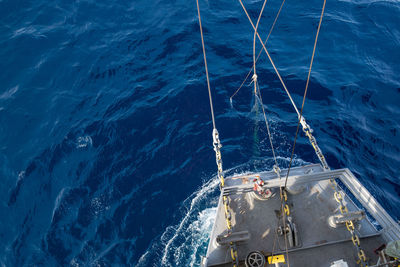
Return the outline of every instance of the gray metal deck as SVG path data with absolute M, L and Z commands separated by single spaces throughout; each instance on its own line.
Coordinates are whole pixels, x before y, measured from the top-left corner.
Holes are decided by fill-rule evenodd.
M 324 172 L 319 164 L 292 168 L 288 182 L 288 187 L 294 189 L 303 189 L 295 194 L 288 194 L 288 202 L 293 220 L 297 227 L 300 241 L 300 246 L 288 250 L 290 266 L 329 266 L 334 261 L 342 259 L 347 262 L 349 266 L 356 266 L 356 251 L 351 241 L 351 236 L 344 225 L 333 229 L 328 224 L 328 217 L 339 213 L 338 204 L 333 197 L 334 191 L 331 187 L 328 179 L 332 177 L 340 179 L 369 213 L 374 217 L 375 224 L 379 224 L 383 229 L 380 231 L 366 218 L 356 224 L 356 232 L 361 238 L 361 247 L 366 253 L 367 258 L 376 263 L 377 257 L 373 251 L 381 245 L 396 239 L 400 239 L 400 227 L 383 209 L 360 183 L 348 169 Z M 226 186 L 221 194 L 229 194 L 232 219 L 233 232 L 248 231 L 251 239 L 237 245 L 239 259 L 242 263 L 250 251 L 261 251 L 265 253 L 284 254 L 287 261 L 284 236 L 275 235 L 277 227 L 282 221 L 279 217 L 280 204 L 279 187 L 283 185 L 284 179 L 279 180 L 273 172 L 258 173 L 263 180 L 267 182 L 267 186 L 276 191 L 276 195 L 267 200 L 257 200 L 251 192 L 252 179 L 245 176 L 226 179 Z M 219 246 L 215 240 L 218 235 L 226 233 L 226 226 L 222 201 L 220 197 L 216 219 L 210 240 L 206 257 L 203 262 L 203 266 L 232 266 L 230 255 L 229 246 Z M 360 210 L 346 194 L 344 200 L 350 212 Z M 281 176 L 285 177 L 287 171 L 283 170 Z M 280 266 L 288 266 L 284 264 Z

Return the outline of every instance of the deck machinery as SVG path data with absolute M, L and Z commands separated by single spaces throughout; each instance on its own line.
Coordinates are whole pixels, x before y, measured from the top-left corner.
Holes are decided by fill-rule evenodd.
M 384 246 L 400 240 L 400 226 L 382 207 L 352 173 L 349 169 L 325 170 L 318 163 L 301 167 L 292 168 L 287 181 L 286 202 L 282 203 L 281 191 L 286 179 L 280 179 L 274 171 L 226 178 L 218 204 L 217 213 L 206 256 L 202 258 L 201 266 L 232 266 L 231 245 L 235 246 L 238 266 L 262 267 L 267 266 L 336 266 L 357 266 L 361 264 L 359 252 L 356 248 L 358 243 L 365 257 L 365 266 L 398 266 L 398 262 L 385 253 Z M 334 189 L 331 185 L 332 181 L 336 183 L 348 212 L 342 213 L 339 208 Z M 229 231 L 226 222 L 223 199 L 226 195 L 232 227 Z M 350 220 L 358 239 L 353 238 L 348 229 Z M 259 193 L 260 180 L 262 187 L 264 194 Z M 285 177 L 287 170 L 282 170 L 280 174 Z M 288 210 L 282 205 L 287 205 Z

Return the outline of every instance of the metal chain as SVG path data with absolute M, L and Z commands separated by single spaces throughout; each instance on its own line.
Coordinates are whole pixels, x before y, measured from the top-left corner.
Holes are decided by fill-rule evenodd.
M 297 136 L 300 123 L 302 126 L 303 130 L 308 138 L 318 157 L 325 170 L 330 170 L 326 160 L 320 148 L 319 147 L 315 138 L 312 134 L 312 130 L 306 122 L 302 115 L 311 73 L 317 42 L 326 4 L 326 0 L 324 0 L 320 18 L 314 44 L 313 51 L 310 64 L 307 78 L 306 87 L 304 93 L 300 114 L 296 107 L 296 110 L 299 116 L 295 139 L 288 171 L 287 174 L 284 188 L 286 188 L 288 178 L 293 157 L 296 143 Z M 351 233 L 351 239 L 357 251 L 357 258 L 358 256 L 357 264 L 366 267 L 367 265 L 365 252 L 361 249 L 360 244 L 360 239 L 355 232 L 354 222 L 351 219 L 345 222 L 347 230 Z M 339 203 L 339 209 L 342 215 L 348 213 L 348 210 L 346 206 L 343 202 L 343 198 L 341 194 L 338 189 L 338 186 L 335 180 L 332 178 L 329 180 L 334 191 L 334 196 L 335 200 Z M 287 204 L 284 211 L 286 211 Z
M 286 177 L 285 186 L 286 188 L 286 183 L 289 175 L 292 164 L 297 139 L 299 131 L 299 127 L 303 120 L 304 124 L 305 122 L 303 116 L 303 111 L 304 107 L 310 79 L 311 72 L 313 64 L 316 48 L 320 30 L 324 13 L 325 10 L 326 0 L 324 0 L 322 8 L 318 26 L 317 31 L 314 42 L 313 50 L 309 67 L 308 72 L 308 74 L 305 88 L 303 96 L 302 104 L 301 108 L 300 113 L 296 110 L 298 115 L 298 119 L 295 136 L 291 155 L 288 169 Z M 304 126 L 302 123 L 303 128 L 304 130 Z
M 353 220 L 349 220 L 345 222 L 347 230 L 351 233 L 351 239 L 353 244 L 356 249 L 358 258 L 357 262 L 360 266 L 367 267 L 367 262 L 366 255 L 360 244 L 360 240 L 359 236 L 355 233 L 355 229 Z M 327 163 L 325 158 L 320 148 L 319 147 L 315 138 L 312 134 L 312 130 L 306 122 L 304 118 L 300 117 L 300 122 L 303 128 L 303 130 L 308 138 L 318 157 L 325 170 L 331 170 Z M 338 185 L 334 178 L 332 178 L 328 181 L 330 181 L 331 186 L 334 191 L 334 199 L 338 202 L 339 206 L 340 213 L 344 215 L 348 213 L 348 209 L 344 203 L 342 194 L 339 192 Z
M 283 225 L 283 233 L 285 241 L 285 247 L 287 262 L 288 267 L 290 267 L 289 255 L 288 246 L 288 242 L 286 232 L 287 225 L 286 223 L 286 219 L 289 215 L 290 217 L 290 209 L 288 204 L 287 203 L 287 198 L 288 200 L 286 188 L 280 187 L 281 208 L 281 213 Z
M 361 248 L 360 243 L 360 239 L 358 235 L 355 232 L 354 222 L 352 220 L 348 220 L 345 224 L 347 229 L 350 233 L 352 242 L 355 247 L 357 251 L 357 258 L 358 256 L 357 264 L 358 264 L 365 267 L 367 266 L 367 262 L 365 253 L 363 249 Z M 339 193 L 337 189 L 338 187 L 336 182 L 334 179 L 330 179 L 331 184 L 335 191 L 334 194 L 335 200 L 339 203 L 339 207 L 341 214 L 345 214 L 349 212 L 347 208 L 343 202 L 343 198 L 340 192 Z
M 219 134 L 216 128 L 214 128 L 213 131 L 213 144 L 214 150 L 216 154 L 216 162 L 218 170 L 218 171 L 217 175 L 220 180 L 220 184 L 221 190 L 225 186 L 225 182 L 224 178 L 223 173 L 222 161 L 220 148 L 222 147 L 221 142 L 220 144 Z M 228 235 L 232 234 L 232 230 L 231 213 L 229 207 L 229 199 L 227 196 L 223 196 L 223 202 L 225 214 L 225 218 L 227 227 Z M 239 262 L 236 244 L 232 242 L 230 242 L 230 252 L 233 265 L 231 266 L 236 267 L 238 267 L 239 266 Z
M 279 73 L 257 31 L 257 29 L 252 22 L 241 0 L 239 0 L 246 14 L 272 65 L 292 103 L 299 117 L 299 123 L 301 123 L 304 131 L 308 137 L 319 159 L 326 170 L 330 169 L 315 139 L 311 133 L 312 131 L 305 121 L 295 105 Z M 216 155 L 216 161 L 218 169 L 218 177 L 220 181 L 221 190 L 224 187 L 225 183 L 223 175 L 222 161 L 220 149 L 222 146 L 219 139 L 219 134 L 216 128 L 215 123 L 210 87 L 208 73 L 202 29 L 199 5 L 197 0 L 197 5 L 199 21 L 201 36 L 204 60 L 206 72 L 210 104 L 213 126 L 213 144 Z M 366 267 L 366 259 L 365 252 L 360 248 L 360 238 L 356 235 L 353 220 L 346 221 L 346 227 L 351 234 L 353 243 L 357 251 L 358 261 L 356 262 L 362 266 Z M 343 214 L 348 213 L 348 209 L 344 204 L 342 195 L 338 190 L 338 186 L 335 180 L 332 177 L 330 180 L 332 187 L 335 191 L 334 196 L 339 205 L 340 212 Z M 228 231 L 228 235 L 232 233 L 231 213 L 229 207 L 229 200 L 227 196 L 223 196 L 223 202 L 225 213 L 225 218 Z M 230 242 L 230 252 L 233 264 L 233 267 L 239 267 L 238 255 L 236 245 L 232 242 Z M 289 206 L 286 204 L 287 198 L 286 192 L 281 189 L 282 209 L 284 213 L 283 216 L 290 214 Z M 304 98 L 303 100 L 302 110 L 304 105 Z M 287 179 L 286 178 L 285 185 L 286 186 Z
M 213 106 L 208 70 L 206 56 L 202 26 L 201 21 L 201 17 L 199 5 L 199 1 L 196 0 L 198 15 L 200 29 L 202 46 L 204 63 L 205 67 L 210 106 L 213 128 L 212 137 L 213 135 L 213 144 L 214 150 L 216 154 L 216 160 L 218 171 L 218 178 L 220 179 L 220 183 L 221 189 L 224 187 L 225 183 L 223 175 L 222 160 L 220 149 L 222 146 L 219 139 L 219 134 L 216 128 Z M 228 236 L 232 231 L 231 214 L 229 208 L 229 201 L 227 196 L 223 196 L 223 201 L 225 213 L 225 218 L 227 226 L 228 232 Z M 239 263 L 237 250 L 236 245 L 232 242 L 230 242 L 230 253 L 232 259 L 233 267 L 239 267 Z

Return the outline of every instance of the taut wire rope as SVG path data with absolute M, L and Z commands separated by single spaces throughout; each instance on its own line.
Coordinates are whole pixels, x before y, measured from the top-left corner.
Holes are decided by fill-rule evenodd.
M 281 83 L 291 102 L 297 114 L 300 115 L 300 114 L 289 92 L 285 84 L 270 55 L 261 38 L 258 32 L 255 31 L 258 38 L 271 63 Z M 245 7 L 243 4 L 242 0 L 239 0 L 240 3 L 250 23 L 253 28 L 253 30 L 257 30 L 256 29 Z
M 283 6 L 285 2 L 285 0 L 283 0 L 277 14 L 271 27 L 267 37 L 265 41 L 264 40 L 264 45 L 266 45 L 271 34 L 275 26 L 277 20 L 281 12 Z M 250 75 L 253 69 L 253 65 L 249 70 L 245 78 L 241 84 L 235 92 L 231 95 L 230 100 L 232 103 L 232 98 L 238 93 L 245 83 Z M 262 46 L 259 52 L 255 61 L 257 63 L 261 54 L 263 50 Z
M 264 2 L 258 18 L 257 21 L 254 33 L 253 42 L 253 69 L 254 73 L 253 77 L 254 87 L 254 92 L 256 96 L 257 84 L 257 80 L 256 67 L 255 52 L 256 36 L 260 20 L 262 16 L 265 6 L 267 2 L 267 0 L 264 1 Z
M 286 188 L 289 175 L 291 167 L 295 149 L 296 143 L 301 121 L 306 97 L 308 89 L 310 77 L 311 72 L 317 44 L 318 39 L 324 13 L 326 2 L 326 0 L 324 0 L 319 22 L 317 32 L 315 38 L 313 50 L 311 59 L 309 67 L 307 79 L 303 97 L 301 109 L 298 119 L 297 127 L 293 146 L 290 160 L 285 182 L 284 188 Z
M 260 100 L 263 113 L 264 119 L 266 124 L 267 130 L 272 151 L 275 164 L 275 166 L 279 167 L 278 166 L 278 165 L 274 148 L 272 140 L 272 137 L 270 131 L 269 125 L 266 114 L 264 107 L 260 90 L 258 83 L 257 81 L 258 93 L 258 95 Z
M 225 184 L 222 163 L 222 158 L 220 149 L 222 146 L 219 138 L 219 134 L 216 128 L 213 106 L 212 98 L 209 79 L 205 48 L 201 20 L 199 4 L 199 0 L 196 0 L 198 15 L 201 37 L 203 53 L 205 67 L 207 80 L 207 84 L 210 104 L 213 127 L 212 135 L 213 139 L 213 145 L 216 157 L 217 170 L 217 175 L 220 180 L 220 187 L 221 191 Z M 225 216 L 226 225 L 228 234 L 232 234 L 232 223 L 231 219 L 232 215 L 229 206 L 229 200 L 227 196 L 223 196 L 222 201 L 224 206 Z M 232 259 L 232 267 L 239 267 L 239 260 L 236 243 L 232 242 L 229 242 L 231 259 Z
M 242 0 L 239 0 L 240 3 L 243 9 L 247 16 L 249 21 L 253 27 L 254 31 L 263 47 L 263 48 L 267 55 L 272 65 L 282 84 L 287 94 L 291 101 L 293 106 L 298 114 L 300 114 L 299 113 L 295 104 L 292 98 L 275 65 L 258 32 L 257 31 L 257 27 L 255 27 L 244 5 L 243 4 Z M 288 250 L 288 242 L 287 237 L 288 236 L 284 235 L 285 243 L 286 256 L 287 262 L 287 266 L 290 267 L 289 253 Z M 281 212 L 284 229 L 286 229 L 286 225 L 285 212 L 283 212 L 284 208 L 283 206 L 283 202 L 281 201 Z M 271 135 L 270 135 L 268 123 L 265 114 L 263 106 L 261 99 L 260 99 L 263 110 L 268 131 L 271 144 L 272 145 Z M 255 73 L 253 77 L 253 83 L 254 81 L 256 87 L 257 81 L 257 77 Z M 279 176 L 279 168 L 276 162 L 276 168 L 277 166 L 276 172 Z M 282 200 L 282 193 L 281 191 L 281 198 Z M 253 48 L 253 52 L 255 53 L 255 51 Z M 260 11 L 260 17 L 261 15 L 262 11 L 261 13 Z M 253 53 L 253 57 L 254 59 L 254 55 Z M 282 188 L 280 190 L 282 191 Z M 272 148 L 273 150 L 273 145 Z
M 211 92 L 210 85 L 208 70 L 206 55 L 203 33 L 201 19 L 200 13 L 199 2 L 200 1 L 196 0 L 198 15 L 199 24 L 200 28 L 201 38 L 203 54 L 204 61 L 206 74 L 208 91 L 209 97 L 210 106 L 212 119 L 213 127 L 213 129 L 216 129 L 216 126 L 214 114 L 213 105 Z
M 275 166 L 279 167 L 278 166 L 278 162 L 277 164 L 276 156 L 272 140 L 272 138 L 270 130 L 268 121 L 264 107 L 260 90 L 257 78 L 256 67 L 255 45 L 256 43 L 256 34 L 258 29 L 259 23 L 263 13 L 267 0 L 265 0 L 261 9 L 259 16 L 257 20 L 256 27 L 254 34 L 253 41 L 253 60 L 254 76 L 253 74 L 254 91 L 255 97 L 259 96 L 259 99 L 261 106 L 267 130 L 273 156 L 275 162 Z

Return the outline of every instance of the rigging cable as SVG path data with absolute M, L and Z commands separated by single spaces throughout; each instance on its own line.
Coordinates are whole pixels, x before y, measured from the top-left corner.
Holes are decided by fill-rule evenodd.
M 264 107 L 260 90 L 258 82 L 258 77 L 256 71 L 256 63 L 257 61 L 255 55 L 256 34 L 258 29 L 259 23 L 263 13 L 267 0 L 265 0 L 261 9 L 259 16 L 257 20 L 256 26 L 253 39 L 253 68 L 254 72 L 253 76 L 254 90 L 255 97 L 257 97 L 258 96 L 261 106 L 267 130 L 270 143 L 273 156 L 275 162 L 274 169 L 279 177 L 280 177 L 280 170 L 277 162 L 271 134 L 268 121 Z M 272 28 L 270 31 L 271 32 Z
M 276 16 L 275 17 L 274 21 L 271 27 L 268 35 L 264 43 L 264 45 L 266 45 L 271 34 L 275 26 L 277 20 L 281 12 L 283 6 L 285 2 L 285 0 L 283 0 L 281 5 Z M 236 91 L 232 94 L 230 98 L 230 102 L 232 102 L 233 97 L 238 93 L 244 84 L 247 80 L 251 73 L 253 69 L 251 66 L 245 78 L 241 84 Z M 261 48 L 259 52 L 255 61 L 256 62 L 258 62 L 258 60 L 263 50 L 263 48 Z
M 303 97 L 301 109 L 298 119 L 297 127 L 293 146 L 290 160 L 285 182 L 284 188 L 286 188 L 289 175 L 291 167 L 295 149 L 298 134 L 301 122 L 303 118 L 302 115 L 308 88 L 310 77 L 311 72 L 317 43 L 324 13 L 326 2 L 326 0 L 324 0 L 317 31 L 315 38 L 313 50 L 309 68 L 308 73 L 306 84 Z
M 297 114 L 300 115 L 300 114 L 289 92 L 285 84 L 271 57 L 262 40 L 257 31 L 256 34 L 258 38 L 272 65 L 281 83 L 291 102 Z M 250 23 L 253 28 L 253 30 L 257 30 L 256 29 L 245 7 L 243 4 L 242 0 L 239 0 L 240 3 L 243 9 L 247 16 Z
M 241 0 L 239 1 L 249 20 L 254 30 L 253 54 L 254 66 L 254 71 L 253 80 L 255 88 L 255 95 L 256 93 L 256 89 L 258 84 L 257 80 L 257 76 L 255 70 L 255 36 L 257 36 L 263 47 L 281 82 L 291 101 L 297 113 L 298 113 L 297 108 L 278 71 L 263 42 L 257 31 L 258 24 L 261 17 L 262 12 L 264 8 L 266 1 L 265 1 L 261 11 L 257 22 L 257 26 L 255 27 L 248 13 Z M 277 174 L 280 178 L 280 171 L 275 157 L 275 153 L 273 147 L 271 136 L 269 129 L 268 123 L 263 105 L 260 91 L 258 86 L 258 90 L 263 111 L 264 117 L 266 123 L 270 141 L 276 165 L 274 165 L 274 170 Z M 281 210 L 282 220 L 285 230 L 286 228 L 286 219 L 285 215 L 289 216 L 290 213 L 288 205 L 282 206 L 285 204 L 281 201 Z M 285 242 L 285 246 L 287 263 L 288 267 L 290 267 L 289 255 L 288 248 L 288 242 L 286 234 L 284 236 Z M 281 199 L 282 201 L 282 187 L 281 189 Z
M 314 43 L 313 51 L 310 63 L 306 84 L 300 114 L 298 120 L 296 132 L 290 161 L 289 166 L 286 177 L 284 189 L 286 189 L 289 174 L 291 167 L 294 154 L 295 147 L 300 125 L 301 124 L 305 133 L 309 139 L 315 151 L 325 170 L 329 170 L 330 169 L 321 151 L 316 142 L 316 140 L 311 133 L 312 131 L 305 121 L 305 120 L 302 116 L 307 92 L 309 84 L 311 70 L 315 54 L 316 47 L 320 29 L 324 13 L 325 6 L 326 4 L 326 0 L 324 0 L 320 18 L 318 27 Z M 358 260 L 356 262 L 361 266 L 367 266 L 367 259 L 364 250 L 361 248 L 360 239 L 355 232 L 355 227 L 352 219 L 345 222 L 347 230 L 351 233 L 351 239 L 355 248 L 356 248 Z M 334 196 L 335 200 L 339 203 L 339 209 L 341 214 L 345 214 L 349 212 L 343 200 L 343 195 L 339 192 L 337 183 L 333 177 L 329 180 L 334 191 Z
M 200 29 L 202 46 L 203 54 L 203 56 L 205 67 L 207 82 L 208 91 L 210 104 L 211 113 L 213 126 L 213 129 L 216 129 L 215 119 L 214 114 L 212 98 L 210 86 L 208 70 L 206 55 L 205 47 L 204 43 L 204 39 L 203 35 L 201 19 L 200 12 L 199 4 L 198 0 L 196 0 L 197 6 L 198 16 Z
M 257 31 L 262 14 L 264 10 L 265 6 L 267 2 L 267 0 L 264 1 L 264 2 L 258 18 L 257 21 L 254 33 L 253 42 L 253 72 L 254 70 L 253 79 L 252 77 L 254 84 L 254 93 L 256 96 L 257 90 L 257 79 L 256 68 L 255 51 L 256 37 Z
M 272 139 L 272 134 L 271 136 L 269 125 L 264 107 L 261 94 L 258 83 L 257 81 L 258 92 L 258 96 L 260 100 L 263 113 L 264 118 L 266 125 L 269 138 L 270 143 L 273 156 L 275 164 L 274 166 L 274 170 L 280 178 L 280 171 L 279 166 L 277 162 L 276 155 L 273 144 Z
M 222 192 L 225 183 L 224 180 L 222 162 L 222 158 L 220 149 L 222 146 L 219 138 L 219 134 L 216 128 L 213 106 L 212 98 L 209 79 L 205 48 L 201 20 L 200 10 L 199 6 L 199 2 L 200 1 L 196 0 L 198 15 L 201 37 L 201 38 L 205 68 L 207 80 L 207 84 L 210 104 L 213 127 L 212 135 L 213 139 L 213 145 L 216 157 L 217 171 L 218 169 L 217 175 L 220 180 L 220 187 Z M 232 216 L 229 206 L 229 199 L 227 196 L 223 196 L 222 200 L 224 207 L 224 212 L 228 235 L 232 233 L 232 224 L 231 220 Z M 233 267 L 239 267 L 239 261 L 236 244 L 234 242 L 230 242 L 230 253 Z
M 282 192 L 286 193 L 287 180 L 288 180 L 290 170 L 292 163 L 297 138 L 300 125 L 302 118 L 304 122 L 304 125 L 307 125 L 302 116 L 305 101 L 309 83 L 310 75 L 314 58 L 317 42 L 321 25 L 325 7 L 326 1 L 327 0 L 324 0 L 323 7 L 322 9 L 318 27 L 317 32 L 314 43 L 313 51 L 309 68 L 308 73 L 306 85 L 303 98 L 300 114 L 298 114 L 298 121 L 295 138 L 290 161 L 289 166 L 286 177 L 284 187 L 280 187 L 281 195 L 281 214 L 284 207 L 287 208 L 283 213 L 283 222 L 285 222 L 285 218 L 284 220 L 285 215 L 289 215 L 289 206 L 286 204 L 287 198 L 282 198 Z M 287 210 L 287 214 L 285 214 L 286 212 Z M 287 251 L 287 247 L 286 249 L 286 253 Z M 285 207 L 284 205 L 285 202 Z

